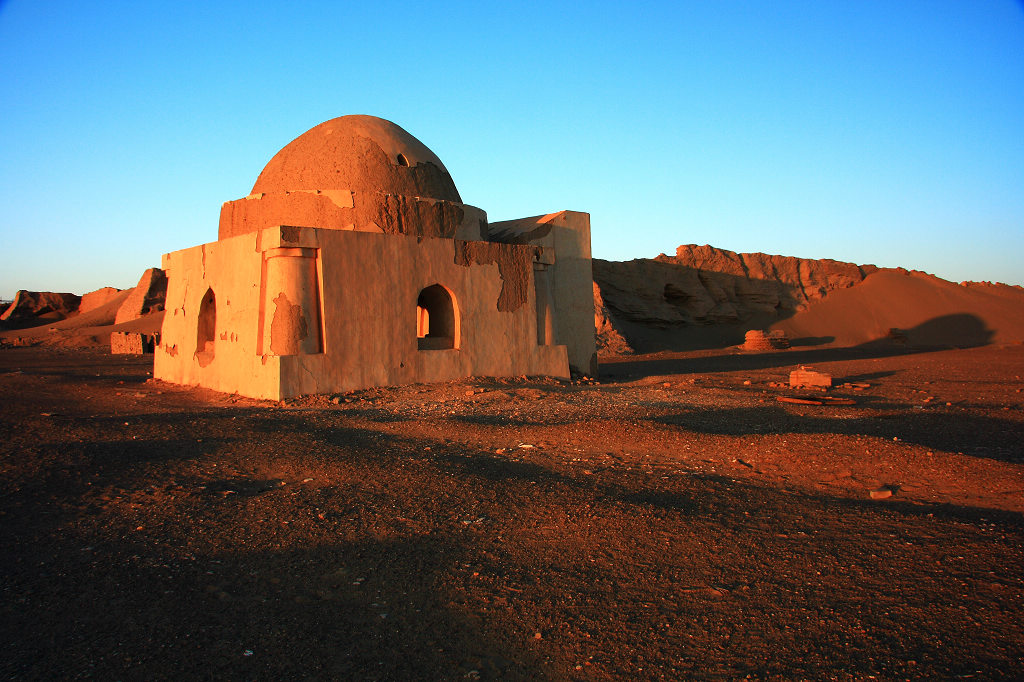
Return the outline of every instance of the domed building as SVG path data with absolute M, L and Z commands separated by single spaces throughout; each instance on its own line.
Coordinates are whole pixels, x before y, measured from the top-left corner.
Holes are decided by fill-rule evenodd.
M 464 203 L 444 164 L 429 148 L 396 124 L 371 116 L 343 116 L 315 126 L 280 150 L 263 169 L 248 196 L 222 205 L 217 241 L 164 255 L 162 265 L 168 276 L 165 320 L 153 365 L 156 379 L 268 399 L 479 376 L 595 374 L 596 366 L 593 320 L 589 214 L 570 211 L 490 224 L 484 211 Z

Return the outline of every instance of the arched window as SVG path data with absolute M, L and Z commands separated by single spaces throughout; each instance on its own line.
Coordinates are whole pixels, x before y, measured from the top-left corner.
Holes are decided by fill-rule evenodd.
M 207 366 L 214 359 L 215 345 L 216 319 L 216 302 L 214 292 L 209 288 L 201 300 L 197 323 L 196 359 L 201 367 Z
M 449 291 L 438 283 L 420 291 L 417 301 L 416 322 L 418 350 L 431 350 L 452 349 L 458 347 L 459 327 L 458 314 L 454 299 Z

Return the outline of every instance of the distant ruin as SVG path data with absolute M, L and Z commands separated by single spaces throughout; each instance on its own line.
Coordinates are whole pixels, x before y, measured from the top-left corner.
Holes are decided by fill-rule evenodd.
M 259 398 L 281 399 L 304 394 L 347 391 L 374 386 L 439 381 L 475 376 L 595 374 L 596 370 L 589 214 L 569 211 L 491 224 L 482 209 L 464 204 L 446 168 L 432 151 L 396 124 L 371 116 L 346 116 L 321 123 L 289 143 L 266 165 L 248 196 L 223 204 L 217 241 L 164 255 L 162 266 L 168 277 L 165 315 L 154 367 L 155 378 Z

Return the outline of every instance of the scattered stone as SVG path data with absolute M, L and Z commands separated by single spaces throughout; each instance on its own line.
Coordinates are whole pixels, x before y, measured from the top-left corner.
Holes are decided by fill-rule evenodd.
M 777 396 L 776 400 L 780 402 L 796 404 L 811 405 L 821 405 L 825 404 L 821 400 L 783 396 Z
M 828 374 L 815 371 L 807 367 L 801 367 L 800 369 L 794 370 L 790 373 L 789 382 L 791 387 L 797 388 L 804 387 L 817 387 L 828 388 L 832 386 L 832 377 Z

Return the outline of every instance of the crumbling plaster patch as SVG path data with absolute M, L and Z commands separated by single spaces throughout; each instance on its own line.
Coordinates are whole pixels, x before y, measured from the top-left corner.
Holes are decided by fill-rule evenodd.
M 270 350 L 277 355 L 290 355 L 298 353 L 299 343 L 308 337 L 308 329 L 305 315 L 301 305 L 291 303 L 283 291 L 273 301 L 275 308 L 271 324 L 271 337 Z
M 532 267 L 532 263 L 539 251 L 536 247 L 532 247 L 486 242 L 471 242 L 455 240 L 455 264 L 465 267 L 473 265 L 494 264 L 498 266 L 502 286 L 497 302 L 497 310 L 501 312 L 512 312 L 517 310 L 527 302 Z

